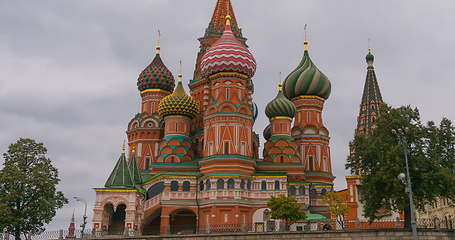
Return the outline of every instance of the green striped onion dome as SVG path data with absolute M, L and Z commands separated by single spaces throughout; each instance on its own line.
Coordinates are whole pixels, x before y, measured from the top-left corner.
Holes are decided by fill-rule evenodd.
M 199 112 L 199 106 L 198 102 L 191 97 L 192 96 L 187 95 L 183 87 L 181 79 L 180 79 L 176 88 L 173 93 L 165 97 L 160 101 L 158 109 L 160 116 L 164 118 L 164 117 L 172 115 L 179 115 L 186 116 L 190 118 L 194 118 Z M 178 76 L 181 78 L 181 75 Z
M 296 109 L 293 103 L 285 97 L 282 90 L 281 89 L 281 85 L 280 85 L 278 94 L 277 95 L 271 102 L 267 104 L 265 111 L 266 114 L 268 118 L 279 117 L 288 117 L 293 118 L 295 114 L 296 110 Z
M 169 69 L 165 65 L 161 59 L 159 51 L 157 46 L 157 53 L 151 64 L 146 67 L 141 73 L 138 78 L 137 83 L 138 90 L 142 92 L 146 90 L 153 89 L 159 89 L 164 90 L 170 92 L 174 89 L 175 85 L 175 81 L 173 76 Z
M 304 55 L 300 63 L 296 69 L 289 74 L 285 80 L 283 90 L 286 97 L 291 100 L 297 97 L 304 96 L 315 96 L 327 99 L 329 98 L 331 91 L 331 84 L 329 80 L 314 64 L 310 58 L 308 53 L 307 46 L 305 48 Z

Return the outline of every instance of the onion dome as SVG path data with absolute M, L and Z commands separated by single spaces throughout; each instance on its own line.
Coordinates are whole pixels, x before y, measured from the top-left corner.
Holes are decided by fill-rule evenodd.
M 160 47 L 159 44 L 156 48 L 156 55 L 151 64 L 146 67 L 141 73 L 138 78 L 137 83 L 138 88 L 141 92 L 146 90 L 155 89 L 159 89 L 164 90 L 170 92 L 174 89 L 175 85 L 175 81 L 173 75 L 169 70 L 164 64 L 160 56 Z
M 255 121 L 257 119 L 258 113 L 258 109 L 257 104 L 253 102 L 252 105 L 253 120 Z
M 297 97 L 304 96 L 315 96 L 320 97 L 327 100 L 330 95 L 331 91 L 331 84 L 328 78 L 316 67 L 312 61 L 309 56 L 308 49 L 308 43 L 309 42 L 305 41 L 304 55 L 300 63 L 296 69 L 290 73 L 286 79 L 285 79 L 283 91 L 285 96 L 289 99 L 293 99 Z
M 253 56 L 247 48 L 238 40 L 236 38 L 231 30 L 231 25 L 230 23 L 231 17 L 226 15 L 226 26 L 223 34 L 207 51 L 202 58 L 200 68 L 203 77 L 208 77 L 217 73 L 226 72 L 233 72 L 242 74 L 249 78 L 254 76 L 256 69 L 256 62 Z
M 370 48 L 369 51 L 366 57 L 366 61 L 368 62 L 372 61 L 370 62 L 374 61 L 374 55 L 372 55 L 371 50 Z
M 198 102 L 191 97 L 192 96 L 187 95 L 182 84 L 182 76 L 180 73 L 177 78 L 179 78 L 177 86 L 173 93 L 165 97 L 161 100 L 159 104 L 158 111 L 161 117 L 165 117 L 171 115 L 179 115 L 186 116 L 190 118 L 194 118 L 199 112 L 199 106 Z
M 278 89 L 279 91 L 276 97 L 271 102 L 267 104 L 265 111 L 266 114 L 268 118 L 281 117 L 286 117 L 293 118 L 295 114 L 296 110 L 296 109 L 293 103 L 284 96 L 282 89 L 282 85 L 280 82 Z
M 271 124 L 267 125 L 263 132 L 263 136 L 266 141 L 268 141 L 271 137 L 271 125 L 269 125 Z

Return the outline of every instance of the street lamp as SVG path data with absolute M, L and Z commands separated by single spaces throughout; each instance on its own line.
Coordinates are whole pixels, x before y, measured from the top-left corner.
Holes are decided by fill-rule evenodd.
M 418 239 L 415 215 L 415 211 L 414 207 L 413 198 L 412 186 L 411 179 L 409 171 L 408 156 L 407 141 L 405 136 L 404 135 L 409 132 L 409 128 L 406 127 L 404 130 L 400 128 L 397 132 L 394 128 L 391 132 L 397 135 L 399 141 L 404 147 L 405 164 L 406 168 L 406 175 L 405 173 L 401 173 L 397 176 L 400 181 L 405 185 L 405 192 L 408 193 L 410 208 L 411 227 L 413 240 L 417 240 Z
M 82 239 L 84 237 L 84 233 L 87 222 L 86 209 L 87 211 L 87 201 L 86 203 L 85 199 L 78 197 L 73 197 L 76 201 L 81 202 L 83 202 L 85 206 L 84 211 L 83 219 L 83 223 L 79 226 L 81 226 L 81 237 Z

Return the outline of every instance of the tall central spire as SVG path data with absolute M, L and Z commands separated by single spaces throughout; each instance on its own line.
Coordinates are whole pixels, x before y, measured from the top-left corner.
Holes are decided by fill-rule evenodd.
M 224 29 L 225 23 L 225 17 L 227 16 L 231 16 L 231 25 L 232 25 L 236 26 L 237 24 L 236 18 L 234 12 L 231 1 L 229 0 L 218 0 L 214 10 L 212 18 L 209 24 L 213 24 L 214 28 L 217 29 Z

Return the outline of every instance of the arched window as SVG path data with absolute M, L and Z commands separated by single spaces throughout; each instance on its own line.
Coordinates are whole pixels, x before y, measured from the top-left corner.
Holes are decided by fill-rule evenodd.
M 284 156 L 280 156 L 280 163 L 284 163 Z
M 275 191 L 276 190 L 280 190 L 280 183 L 277 179 L 274 184 Z
M 311 189 L 310 192 L 310 199 L 316 199 L 317 197 L 317 193 L 316 189 Z
M 267 190 L 267 183 L 264 179 L 261 183 L 261 190 Z
M 217 182 L 217 189 L 224 189 L 224 180 L 222 179 L 218 179 Z
M 240 183 L 240 187 L 241 189 L 245 189 L 245 180 L 242 179 Z
M 313 156 L 309 156 L 309 167 L 310 171 L 313 171 L 314 169 L 314 165 Z
M 250 190 L 251 190 L 251 184 L 252 186 L 251 180 L 248 180 L 247 183 L 247 189 Z
M 305 187 L 306 186 L 302 185 L 300 186 L 299 187 L 299 194 L 301 195 L 305 195 Z
M 289 195 L 291 196 L 295 196 L 296 194 L 296 187 L 294 186 L 290 186 L 288 192 Z
M 204 190 L 204 183 L 205 182 L 201 181 L 199 183 L 199 190 L 202 191 Z
M 230 179 L 227 181 L 227 185 L 228 189 L 234 189 L 235 188 L 235 184 L 234 179 Z
M 182 191 L 187 192 L 191 191 L 190 190 L 190 182 L 188 181 L 184 181 L 182 187 Z
M 160 182 L 153 185 L 148 189 L 146 198 L 148 199 L 152 198 L 163 192 L 164 188 L 164 182 Z
M 207 179 L 206 182 L 206 190 L 210 190 L 211 188 L 211 184 L 210 179 Z
M 321 191 L 321 195 L 323 195 L 323 196 L 327 194 L 327 190 L 326 189 L 322 189 Z
M 227 156 L 229 153 L 229 142 L 224 142 L 224 152 Z
M 178 191 L 179 188 L 178 181 L 172 181 L 171 184 L 171 191 Z

